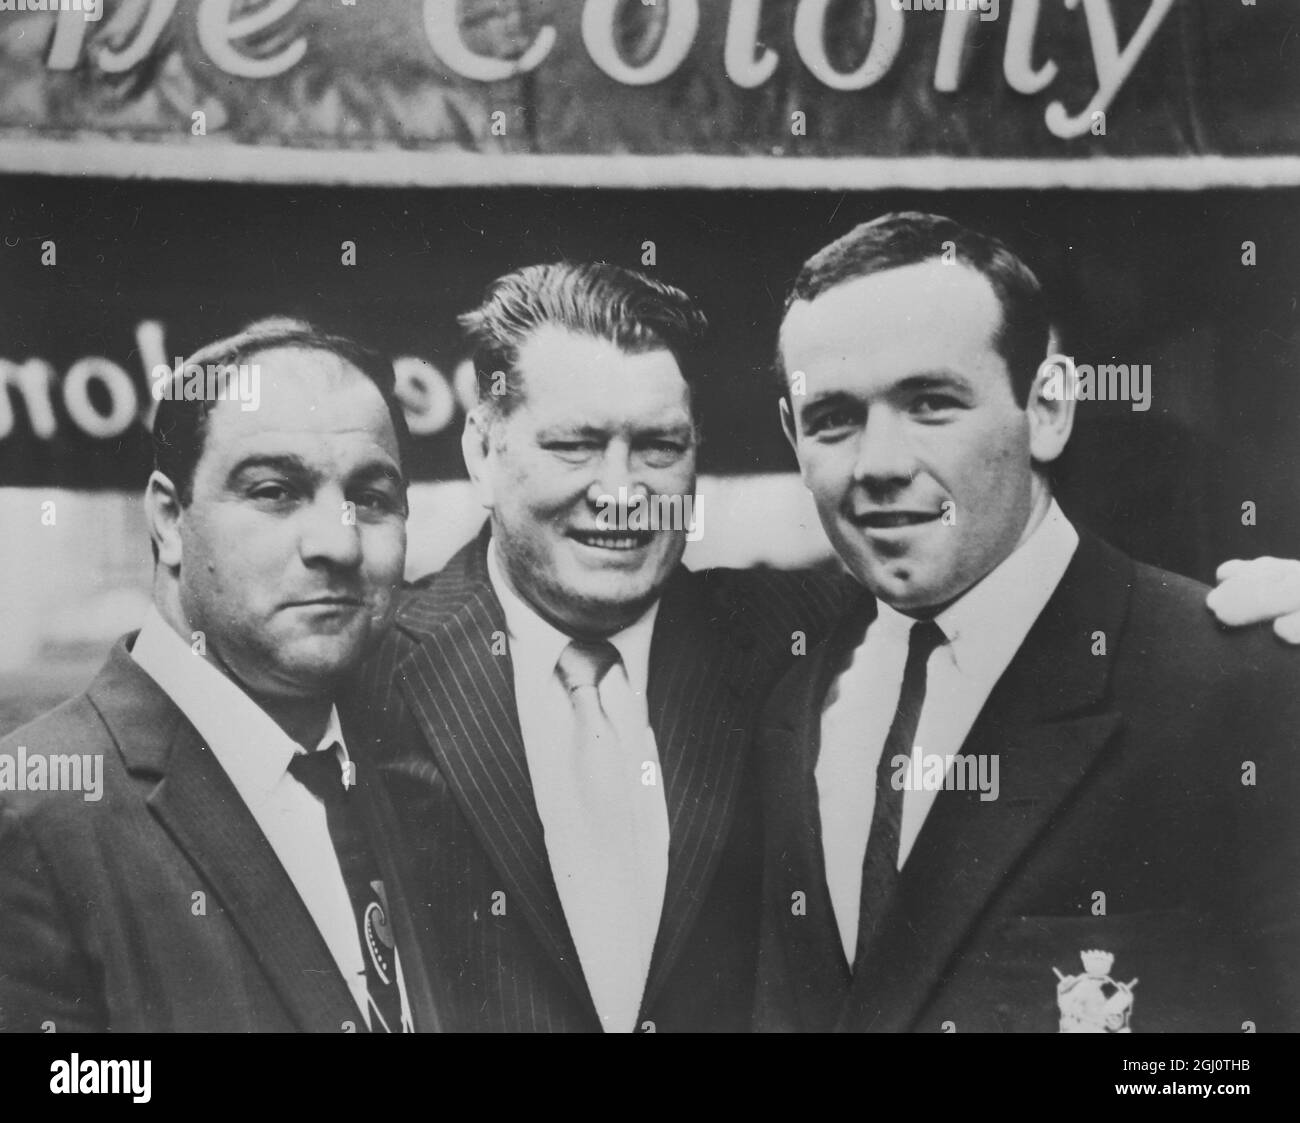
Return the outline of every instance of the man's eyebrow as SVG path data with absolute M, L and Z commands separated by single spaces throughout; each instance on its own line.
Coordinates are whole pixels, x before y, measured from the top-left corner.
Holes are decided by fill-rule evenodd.
M 893 387 L 894 391 L 911 392 L 921 390 L 948 388 L 969 391 L 974 389 L 969 379 L 955 371 L 944 369 L 918 372 L 899 380 Z
M 539 433 L 539 440 L 572 439 L 591 439 L 606 440 L 614 433 L 623 431 L 623 427 L 561 422 L 544 428 Z M 664 435 L 688 435 L 694 431 L 694 425 L 689 419 L 673 420 L 632 425 L 629 430 L 637 437 Z
M 373 460 L 360 465 L 350 474 L 349 482 L 362 482 L 379 478 L 386 479 L 400 487 L 405 488 L 408 482 L 405 476 L 399 468 L 391 462 L 386 460 Z
M 853 395 L 841 390 L 831 390 L 827 391 L 820 391 L 812 395 L 800 406 L 799 411 L 800 416 L 805 416 L 825 406 L 830 406 L 850 404 L 858 404 L 858 399 Z
M 230 470 L 227 476 L 227 480 L 233 480 L 241 475 L 254 470 L 265 469 L 300 478 L 315 475 L 302 459 L 292 454 L 255 454 L 238 461 Z
M 320 474 L 309 466 L 298 456 L 291 454 L 257 454 L 245 458 L 235 464 L 228 474 L 228 480 L 235 480 L 241 475 L 252 471 L 269 470 L 298 479 L 318 480 Z M 407 480 L 400 470 L 390 462 L 383 460 L 372 460 L 360 465 L 350 473 L 349 482 L 362 482 L 378 478 L 388 479 L 400 487 L 407 487 Z
M 565 422 L 558 422 L 542 429 L 539 435 L 541 439 L 572 438 L 576 437 L 589 438 L 603 438 L 609 434 L 603 426 Z
M 636 426 L 635 433 L 639 436 L 688 435 L 694 432 L 694 425 L 688 420 L 674 420 L 660 423 L 652 423 Z

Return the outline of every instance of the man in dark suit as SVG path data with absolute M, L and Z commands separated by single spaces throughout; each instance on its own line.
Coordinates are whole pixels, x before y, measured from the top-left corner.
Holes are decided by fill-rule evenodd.
M 1000 243 L 935 216 L 902 213 L 861 226 L 812 257 L 797 279 L 782 326 L 783 422 L 833 545 L 866 591 L 841 626 L 775 690 L 760 733 L 765 839 L 764 901 L 757 1023 L 761 1030 L 940 1031 L 1224 1031 L 1296 1029 L 1300 1023 L 1300 835 L 1295 666 L 1267 633 L 1221 631 L 1206 611 L 1202 586 L 1131 560 L 1070 523 L 1053 500 L 1046 470 L 1068 441 L 1075 402 L 1046 356 L 1049 329 L 1037 278 Z
M 403 601 L 390 639 L 364 670 L 354 703 L 377 733 L 385 776 L 425 883 L 415 922 L 427 934 L 435 998 L 447 1029 L 513 1031 L 743 1030 L 749 1026 L 755 968 L 760 847 L 749 750 L 755 717 L 768 689 L 799 650 L 824 634 L 838 602 L 839 583 L 807 576 L 721 571 L 690 573 L 681 564 L 695 490 L 697 345 L 704 321 L 683 293 L 641 275 L 604 265 L 527 268 L 496 281 L 480 308 L 464 318 L 475 352 L 481 402 L 466 421 L 464 450 L 471 477 L 490 518 L 484 533 Z M 646 504 L 661 500 L 681 521 L 645 523 Z
M 385 625 L 404 565 L 406 504 L 401 452 L 404 425 L 389 364 L 351 343 L 294 321 L 273 320 L 212 345 L 154 388 L 161 399 L 153 431 L 156 459 L 145 500 L 155 557 L 154 605 L 140 630 L 121 640 L 87 691 L 0 742 L 0 1028 L 13 1031 L 366 1031 L 437 1028 L 406 900 L 404 855 L 390 846 L 393 814 L 353 731 L 342 726 L 332 697 Z

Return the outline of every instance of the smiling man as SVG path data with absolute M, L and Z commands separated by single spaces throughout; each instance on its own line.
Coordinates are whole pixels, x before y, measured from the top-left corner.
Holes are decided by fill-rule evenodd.
M 404 564 L 406 502 L 401 450 L 405 429 L 388 362 L 353 343 L 294 321 L 270 319 L 199 351 L 189 363 L 222 370 L 253 363 L 261 376 L 258 408 L 243 410 L 235 395 L 161 401 L 153 429 L 155 464 L 144 499 L 155 559 L 153 607 L 139 632 L 123 638 L 88 691 L 5 739 L 0 754 L 90 753 L 104 760 L 104 798 L 90 803 L 75 792 L 25 792 L 0 806 L 0 1027 L 10 1030 L 396 1031 L 432 1026 L 422 963 L 404 901 L 403 857 L 390 846 L 393 823 L 383 792 L 334 706 L 334 695 L 387 625 Z
M 1218 629 L 1195 582 L 1136 563 L 1072 524 L 1054 501 L 1047 471 L 1071 436 L 1074 401 L 1048 392 L 1048 318 L 1035 275 L 1001 243 L 938 216 L 907 213 L 865 224 L 810 258 L 797 278 L 781 329 L 782 421 L 832 544 L 865 591 L 845 620 L 774 692 L 760 735 L 765 838 L 764 907 L 757 1027 L 770 1030 L 973 1031 L 1296 1029 L 1300 998 L 1297 796 L 1295 665 L 1269 634 Z
M 649 496 L 694 496 L 697 439 L 690 390 L 674 352 L 645 325 L 639 343 L 629 320 L 627 344 L 551 323 L 541 325 L 519 344 L 512 365 L 519 383 L 497 396 L 489 389 L 486 400 L 469 418 L 463 444 L 467 466 L 497 531 L 493 556 L 509 586 L 549 623 L 569 635 L 605 639 L 644 616 L 681 560 L 687 526 L 658 531 L 610 529 L 598 512 L 616 498 L 619 488 Z M 702 330 L 683 310 L 678 331 L 694 344 L 689 332 Z M 659 329 L 667 338 L 674 325 L 666 324 Z
M 390 640 L 366 668 L 356 701 L 376 730 L 387 776 L 425 883 L 418 917 L 429 930 L 435 993 L 447 1029 L 502 1031 L 744 1030 L 752 1010 L 759 884 L 757 803 L 748 761 L 754 720 L 767 690 L 791 660 L 793 630 L 823 635 L 839 600 L 832 583 L 803 575 L 685 570 L 686 525 L 632 531 L 610 503 L 694 497 L 698 441 L 696 393 L 704 319 L 682 292 L 643 275 L 609 265 L 531 266 L 496 280 L 480 307 L 463 317 L 478 374 L 479 402 L 466 421 L 463 446 L 468 471 L 489 518 L 482 534 L 403 601 Z

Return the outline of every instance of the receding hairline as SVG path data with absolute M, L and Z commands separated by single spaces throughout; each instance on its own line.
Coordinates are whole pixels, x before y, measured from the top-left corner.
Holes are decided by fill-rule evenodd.
M 326 343 L 319 343 L 308 340 L 283 342 L 272 340 L 263 345 L 256 345 L 251 349 L 241 350 L 238 361 L 233 359 L 219 365 L 253 365 L 255 359 L 282 352 L 286 353 L 315 354 L 328 356 L 359 374 L 368 381 L 374 382 L 359 365 L 350 358 L 334 350 Z M 205 361 L 204 350 L 199 350 L 187 363 Z
M 784 380 L 788 386 L 790 371 L 785 368 L 785 349 L 788 324 L 797 307 L 810 308 L 820 301 L 837 295 L 859 283 L 878 282 L 891 275 L 912 270 L 920 271 L 938 263 L 946 270 L 956 265 L 980 280 L 994 308 L 995 318 L 989 331 L 987 342 L 990 348 L 997 351 L 1001 336 L 1007 325 L 1007 310 L 991 278 L 975 265 L 959 258 L 950 263 L 944 262 L 941 253 L 917 261 L 902 263 L 845 277 L 836 281 L 810 297 L 792 295 L 785 308 L 778 328 L 777 347 L 783 370 Z
M 299 370 L 288 377 L 300 382 L 327 381 L 334 385 L 352 379 L 358 380 L 372 391 L 386 426 L 385 437 L 392 440 L 394 461 L 404 474 L 402 440 L 392 416 L 392 412 L 381 388 L 367 372 L 350 359 L 326 347 L 304 341 L 288 343 L 273 342 L 269 346 L 244 353 L 239 362 L 221 365 L 257 367 L 262 357 L 279 353 L 322 356 L 335 361 L 324 369 L 309 373 Z M 222 411 L 221 407 L 241 407 L 242 403 L 232 394 L 223 399 L 212 403 L 205 412 L 204 433 L 201 447 L 195 461 L 195 469 L 207 454 L 215 418 L 221 413 L 229 414 L 233 411 L 229 408 Z M 260 405 L 268 399 L 264 382 L 259 389 Z

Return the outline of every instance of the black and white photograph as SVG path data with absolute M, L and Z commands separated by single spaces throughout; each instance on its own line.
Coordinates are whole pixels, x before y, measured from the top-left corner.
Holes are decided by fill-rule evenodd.
M 1093 1063 L 1095 1099 L 1250 1095 L 1249 1036 L 1300 1031 L 1300 8 L 1281 0 L 0 0 L 0 1032 L 54 1037 L 23 1077 L 37 1092 L 151 1101 L 148 1035 L 247 1034 L 1133 1034 Z M 1179 1034 L 1224 1035 L 1192 1053 Z

